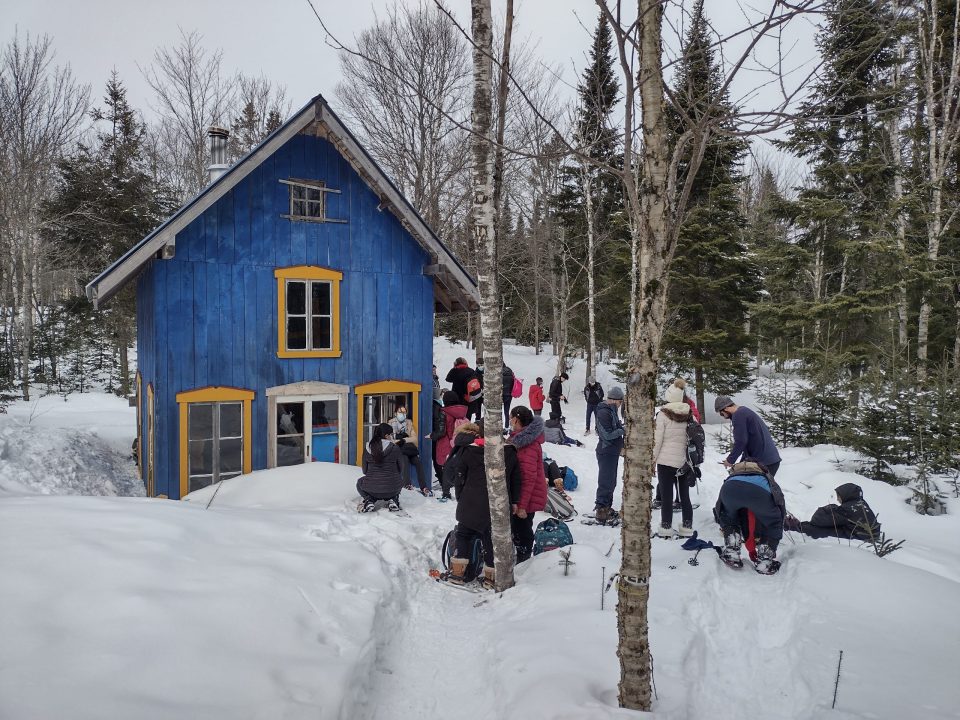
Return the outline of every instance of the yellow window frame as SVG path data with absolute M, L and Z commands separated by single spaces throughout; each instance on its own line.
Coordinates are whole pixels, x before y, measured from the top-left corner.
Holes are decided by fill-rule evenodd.
M 422 387 L 420 383 L 398 380 L 382 380 L 355 386 L 354 391 L 357 398 L 357 413 L 356 418 L 357 432 L 356 465 L 361 466 L 364 441 L 364 416 L 363 411 L 365 398 L 369 395 L 411 393 L 412 397 L 411 419 L 419 434 L 420 426 L 418 421 L 419 395 Z
M 143 481 L 143 434 L 142 430 L 143 412 L 142 404 L 143 400 L 142 387 L 142 377 L 141 373 L 138 369 L 135 376 L 136 427 L 137 449 L 136 461 L 137 465 L 138 477 Z
M 155 400 L 153 384 L 148 382 L 147 389 L 147 442 L 148 446 L 147 455 L 147 474 L 146 492 L 148 497 L 153 497 L 155 493 L 155 438 L 156 434 L 155 427 Z
M 275 269 L 274 274 L 277 280 L 277 290 L 278 312 L 277 319 L 278 335 L 277 358 L 324 358 L 341 356 L 340 323 L 340 285 L 344 273 L 329 268 L 302 265 Z M 298 280 L 305 281 L 316 280 L 329 281 L 331 285 L 331 348 L 324 350 L 287 350 L 286 325 L 286 280 Z
M 235 402 L 243 402 L 243 431 L 244 435 L 243 456 L 243 473 L 248 475 L 252 470 L 252 402 L 255 397 L 255 391 L 224 386 L 209 386 L 179 393 L 175 396 L 179 409 L 180 485 L 180 499 L 187 495 L 189 474 L 188 439 L 188 412 L 190 403 Z

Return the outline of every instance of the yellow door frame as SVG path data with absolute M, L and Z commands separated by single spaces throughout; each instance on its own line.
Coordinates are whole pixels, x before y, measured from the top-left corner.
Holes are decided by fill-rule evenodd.
M 243 474 L 252 472 L 252 402 L 255 397 L 255 392 L 251 390 L 222 386 L 209 386 L 178 393 L 175 398 L 179 406 L 180 487 L 180 499 L 187 495 L 189 474 L 188 435 L 188 411 L 190 403 L 243 402 Z
M 143 434 L 142 430 L 143 414 L 142 401 L 143 403 L 142 382 L 142 377 L 141 373 L 138 369 L 135 376 L 136 408 L 136 428 L 137 450 L 136 460 L 138 472 L 138 477 L 143 481 Z
M 356 418 L 357 432 L 356 465 L 361 466 L 364 441 L 364 417 L 363 410 L 365 397 L 369 395 L 412 393 L 411 419 L 419 436 L 420 426 L 418 421 L 419 395 L 422 387 L 420 383 L 398 380 L 382 380 L 355 386 L 354 391 L 357 398 L 357 414 Z M 420 438 L 418 437 L 418 448 L 420 443 Z
M 153 384 L 148 382 L 147 391 L 147 440 L 148 444 L 147 461 L 147 475 L 146 492 L 148 497 L 153 497 L 155 494 L 155 438 L 156 434 L 155 429 L 155 400 Z

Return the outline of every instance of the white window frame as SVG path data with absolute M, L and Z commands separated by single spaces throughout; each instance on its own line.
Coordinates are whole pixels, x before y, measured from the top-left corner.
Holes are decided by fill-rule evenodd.
M 324 401 L 337 401 L 340 415 L 338 439 L 340 450 L 340 464 L 345 464 L 349 461 L 347 444 L 349 427 L 349 411 L 348 400 L 350 390 L 349 386 L 315 381 L 305 381 L 266 389 L 266 396 L 268 401 L 267 430 L 268 443 L 267 452 L 267 468 L 277 467 L 276 462 L 277 431 L 276 422 L 277 403 Z M 305 436 L 307 419 L 305 413 L 304 426 Z M 306 457 L 306 447 L 304 451 Z

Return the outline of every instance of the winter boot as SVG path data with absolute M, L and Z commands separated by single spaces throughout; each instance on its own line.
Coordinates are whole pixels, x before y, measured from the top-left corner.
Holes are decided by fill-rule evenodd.
M 367 513 L 375 511 L 376 507 L 376 503 L 372 500 L 367 500 L 360 505 L 359 510 L 360 513 Z
M 681 538 L 691 537 L 693 534 L 692 523 L 683 523 L 679 530 L 679 534 Z
M 672 539 L 674 536 L 674 532 L 671 525 L 667 525 L 661 524 L 654 534 L 658 537 L 665 539 Z
M 595 509 L 595 518 L 598 524 L 613 525 L 618 524 L 620 519 L 619 513 L 612 508 L 602 506 Z
M 484 564 L 483 574 L 478 583 L 485 589 L 491 590 L 495 589 L 495 567 Z
M 742 542 L 742 537 L 739 531 L 735 530 L 725 535 L 725 546 L 721 553 L 721 558 L 726 563 L 738 567 L 742 567 L 742 560 L 740 555 L 740 551 Z
M 401 507 L 396 499 L 390 499 L 388 503 L 387 507 L 390 512 L 397 512 L 401 510 Z
M 447 581 L 457 584 L 465 584 L 466 580 L 465 576 L 467 568 L 469 564 L 469 559 L 465 558 L 454 557 L 450 559 L 450 568 L 445 578 Z
M 776 553 L 770 545 L 765 543 L 756 545 L 756 551 L 757 561 L 755 565 L 758 572 L 765 574 L 771 574 L 779 568 L 779 562 L 775 559 Z
M 652 509 L 656 510 L 660 509 L 662 505 L 662 501 L 659 497 L 655 497 L 652 501 Z

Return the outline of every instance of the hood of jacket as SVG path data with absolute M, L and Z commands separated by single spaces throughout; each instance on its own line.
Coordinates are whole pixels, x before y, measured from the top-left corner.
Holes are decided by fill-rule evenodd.
M 477 436 L 471 432 L 457 432 L 454 436 L 453 443 L 454 447 L 462 447 L 471 445 L 477 440 Z
M 532 422 L 521 430 L 512 434 L 510 440 L 513 445 L 518 448 L 522 448 L 538 441 L 543 444 L 544 420 L 538 416 L 534 416 Z
M 757 475 L 769 478 L 767 474 L 758 463 L 750 461 L 744 461 L 734 464 L 729 470 L 729 477 L 726 479 L 731 479 L 737 476 L 744 476 Z
M 667 417 L 675 422 L 686 422 L 690 416 L 690 407 L 684 402 L 677 402 L 673 403 L 668 403 L 662 406 L 661 410 Z
M 860 500 L 862 499 L 862 488 L 858 485 L 854 483 L 846 483 L 837 487 L 835 490 L 840 501 L 843 503 Z
M 458 419 L 465 418 L 467 414 L 468 408 L 466 405 L 455 405 L 443 406 L 442 411 L 450 417 L 454 419 Z

